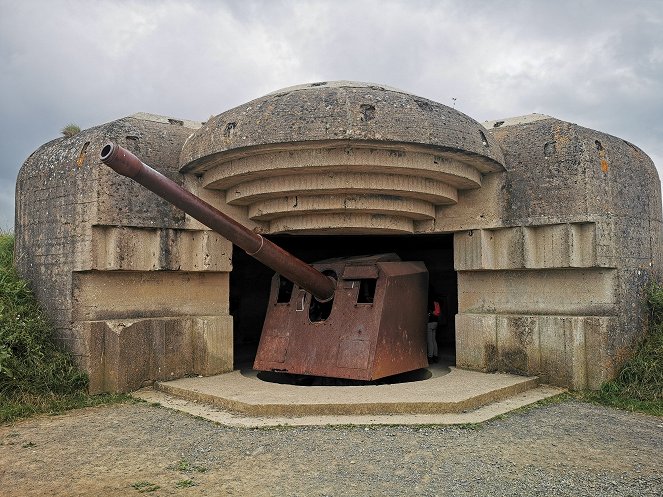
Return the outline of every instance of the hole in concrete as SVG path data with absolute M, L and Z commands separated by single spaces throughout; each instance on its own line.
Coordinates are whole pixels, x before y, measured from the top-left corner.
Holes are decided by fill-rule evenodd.
M 85 142 L 81 150 L 78 158 L 76 163 L 78 167 L 81 167 L 83 164 L 86 156 L 86 152 L 90 144 L 89 140 L 88 142 Z
M 316 82 L 311 84 L 310 83 L 309 87 L 316 87 L 323 86 L 327 84 L 327 82 Z
M 364 121 L 369 121 L 375 118 L 375 114 L 376 110 L 375 106 L 374 106 L 370 104 L 362 104 L 360 107 L 361 115 L 362 113 L 361 120 Z
M 486 147 L 490 146 L 487 140 L 486 135 L 481 130 L 479 131 L 482 142 L 482 144 Z
M 230 137 L 232 134 L 238 123 L 234 122 L 230 122 L 226 124 L 226 125 L 223 133 L 225 137 Z
M 433 106 L 430 102 L 423 100 L 418 99 L 414 99 L 415 102 L 420 109 L 425 111 L 430 112 L 432 111 L 434 107 Z
M 629 142 L 625 140 L 622 140 L 623 142 L 633 150 L 639 153 L 640 153 L 640 151 L 636 146 Z
M 169 117 L 168 122 L 172 125 L 183 126 L 184 124 L 183 120 L 171 119 Z
M 549 158 L 553 156 L 556 152 L 556 143 L 557 142 L 553 141 L 552 142 L 548 142 L 544 144 L 544 156 L 545 158 Z
M 504 121 L 497 121 L 493 124 L 493 128 L 497 128 L 504 124 Z
M 138 149 L 139 143 L 139 137 L 135 135 L 128 135 L 125 137 L 126 141 L 126 148 L 130 151 L 134 153 L 139 153 Z
M 595 145 L 597 150 L 599 151 L 603 151 L 604 149 L 600 141 L 599 140 L 595 140 Z

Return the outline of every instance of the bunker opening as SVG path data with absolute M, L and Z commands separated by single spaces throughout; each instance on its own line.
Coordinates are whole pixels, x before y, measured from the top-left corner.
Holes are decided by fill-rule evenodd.
M 457 276 L 453 266 L 453 234 L 437 234 L 433 235 L 273 235 L 266 237 L 306 263 L 315 263 L 323 260 L 377 254 L 394 253 L 403 261 L 422 261 L 428 270 L 428 324 L 434 328 L 433 333 L 438 349 L 436 354 L 431 353 L 429 340 L 428 353 L 430 362 L 440 361 L 447 365 L 455 365 L 455 315 L 458 309 Z M 234 369 L 250 368 L 256 356 L 263 326 L 269 305 L 270 291 L 274 272 L 236 247 L 233 253 L 233 269 L 230 275 L 230 313 L 233 317 Z M 310 321 L 319 326 L 315 333 L 324 333 L 325 322 L 332 311 L 333 301 L 321 302 L 304 292 L 286 278 L 279 276 L 276 282 L 276 296 L 272 305 L 280 306 L 293 305 L 308 315 Z M 371 307 L 376 297 L 376 278 L 369 275 L 361 275 L 356 282 L 356 305 L 358 309 Z M 265 381 L 277 381 L 271 373 L 262 375 Z M 342 279 L 339 284 L 348 287 L 350 283 Z M 362 355 L 354 350 L 349 350 L 352 356 Z M 343 276 L 332 274 L 333 279 Z M 421 373 L 413 377 L 420 379 Z

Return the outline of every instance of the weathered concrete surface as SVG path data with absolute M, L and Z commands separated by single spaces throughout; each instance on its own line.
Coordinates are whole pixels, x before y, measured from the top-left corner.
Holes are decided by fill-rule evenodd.
M 476 121 L 456 110 L 436 102 L 387 87 L 358 82 L 338 81 L 297 86 L 286 88 L 259 98 L 211 118 L 184 146 L 181 158 L 182 170 L 199 172 L 210 169 L 214 163 L 254 153 L 250 147 L 259 147 L 263 150 L 298 148 L 329 148 L 318 142 L 330 142 L 335 147 L 383 148 L 386 144 L 398 146 L 408 144 L 448 153 L 449 157 L 472 161 L 485 172 L 501 169 L 502 153 L 499 147 Z
M 203 231 L 181 212 L 131 181 L 116 174 L 98 161 L 100 149 L 110 140 L 116 141 L 157 167 L 160 172 L 182 184 L 177 161 L 183 142 L 200 124 L 143 114 L 137 114 L 44 145 L 30 156 L 21 169 L 17 182 L 16 237 L 16 266 L 21 276 L 28 280 L 57 329 L 57 336 L 91 375 L 90 391 L 127 391 L 150 381 L 193 373 L 215 374 L 232 368 L 232 322 L 228 314 L 228 274 L 230 270 L 231 245 L 220 236 Z M 171 343 L 187 342 L 191 351 L 168 352 Z M 118 323 L 117 319 L 128 319 L 130 323 Z M 192 280 L 194 289 L 184 286 Z M 201 296 L 197 303 L 190 297 Z
M 189 378 L 155 383 L 155 389 L 187 399 L 215 405 L 222 408 L 252 416 L 356 415 L 401 414 L 427 414 L 458 413 L 503 400 L 536 387 L 539 383 L 537 378 L 503 374 L 488 374 L 452 368 L 436 365 L 429 368 L 433 376 L 425 380 L 394 384 L 359 386 L 301 386 L 266 382 L 256 378 L 254 371 L 240 371 L 203 378 Z
M 211 403 L 190 400 L 186 395 L 170 395 L 158 389 L 146 388 L 133 392 L 132 396 L 150 403 L 157 403 L 161 406 L 183 412 L 227 426 L 259 428 L 264 427 L 293 426 L 383 425 L 422 425 L 426 424 L 445 425 L 453 425 L 471 423 L 480 423 L 563 393 L 562 389 L 543 385 L 510 395 L 473 409 L 455 410 L 453 403 L 446 404 L 447 408 L 452 408 L 452 412 L 424 413 L 401 413 L 383 414 L 364 412 L 366 408 L 358 409 L 362 413 L 348 414 L 300 414 L 259 416 L 225 410 Z M 327 401 L 332 410 L 339 404 L 338 398 L 332 396 Z M 444 392 L 444 388 L 437 390 Z
M 435 207 L 457 203 L 459 191 L 480 188 L 483 174 L 502 170 L 502 152 L 480 124 L 452 108 L 396 90 L 355 82 L 336 82 L 289 88 L 253 101 L 212 118 L 185 143 L 181 159 L 184 172 L 201 174 L 204 188 L 223 190 L 227 205 L 247 206 L 250 219 L 265 222 L 267 232 L 310 233 L 414 233 L 435 220 Z
M 76 321 L 74 327 L 75 334 L 83 343 L 82 348 L 89 353 L 82 359 L 81 364 L 88 372 L 90 380 L 90 392 L 117 392 L 134 390 L 158 380 L 177 378 L 188 375 L 209 375 L 232 369 L 232 318 L 228 316 L 188 316 L 179 318 L 147 318 L 128 320 L 124 319 L 87 321 Z
M 476 228 L 455 234 L 455 266 L 459 273 L 459 314 L 457 318 L 458 365 L 485 370 L 508 370 L 540 375 L 547 382 L 579 388 L 598 388 L 602 382 L 611 379 L 645 332 L 647 316 L 643 304 L 647 282 L 661 278 L 661 185 L 653 163 L 641 150 L 624 140 L 541 115 L 485 123 L 504 150 L 506 172 L 498 175 L 494 189 L 501 197 L 499 211 L 474 207 L 465 218 L 462 198 L 457 205 L 437 210 L 443 215 L 449 213 L 456 228 Z M 488 217 L 473 217 L 474 212 L 492 212 Z M 478 204 L 492 201 L 484 196 L 475 198 Z

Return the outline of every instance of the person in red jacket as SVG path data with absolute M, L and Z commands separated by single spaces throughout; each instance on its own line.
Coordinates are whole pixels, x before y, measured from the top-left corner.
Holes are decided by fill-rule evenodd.
M 441 310 L 440 303 L 434 299 L 429 306 L 427 330 L 427 354 L 429 363 L 438 363 L 438 346 L 436 337 L 439 319 L 441 314 Z

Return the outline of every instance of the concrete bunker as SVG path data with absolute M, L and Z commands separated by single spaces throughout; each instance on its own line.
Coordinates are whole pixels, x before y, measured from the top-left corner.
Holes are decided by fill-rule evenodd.
M 445 251 L 445 266 L 456 275 L 455 356 L 457 367 L 483 371 L 508 371 L 540 376 L 544 382 L 575 388 L 595 388 L 612 377 L 642 336 L 647 315 L 640 304 L 648 280 L 661 277 L 661 184 L 652 162 L 639 148 L 616 137 L 539 114 L 481 124 L 447 106 L 391 88 L 354 82 L 330 82 L 283 89 L 217 115 L 204 124 L 139 113 L 41 146 L 23 165 L 17 183 L 16 253 L 18 270 L 31 284 L 58 328 L 58 336 L 90 374 L 90 391 L 127 391 L 156 380 L 229 371 L 240 361 L 244 339 L 254 336 L 254 294 L 246 301 L 236 295 L 242 271 L 255 271 L 227 241 L 156 197 L 100 166 L 98 153 L 108 140 L 117 141 L 160 171 L 254 231 L 291 245 L 306 258 L 316 257 L 303 242 L 325 240 L 319 250 L 342 249 L 350 238 L 372 250 L 383 242 L 413 258 L 415 251 Z

